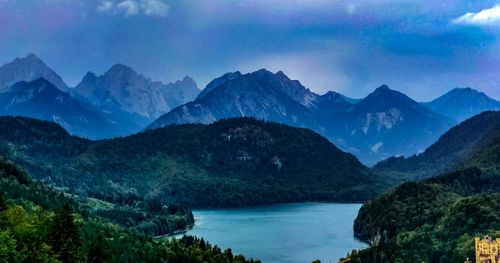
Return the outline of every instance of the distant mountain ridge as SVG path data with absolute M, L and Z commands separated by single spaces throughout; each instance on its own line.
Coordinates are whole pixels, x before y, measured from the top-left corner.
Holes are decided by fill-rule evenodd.
M 305 127 L 317 131 L 345 150 L 353 153 L 365 162 L 372 163 L 392 155 L 411 154 L 423 150 L 453 125 L 453 121 L 433 112 L 402 94 L 383 86 L 362 100 L 354 100 L 335 92 L 329 92 L 323 95 L 316 94 L 303 86 L 299 81 L 290 79 L 281 71 L 274 73 L 263 69 L 243 75 L 239 72 L 229 73 L 213 80 L 198 96 L 195 100 L 174 109 L 148 126 L 149 129 L 163 127 L 171 124 L 194 123 L 209 123 L 226 118 L 249 116 L 264 120 L 274 121 L 300 127 Z
M 0 98 L 6 103 L 0 111 L 1 115 L 19 115 L 57 122 L 67 129 L 72 134 L 95 139 L 128 135 L 141 130 L 154 119 L 172 108 L 195 98 L 199 91 L 194 80 L 187 76 L 182 80 L 166 84 L 148 79 L 127 66 L 120 64 L 114 65 L 104 76 L 97 76 L 90 72 L 85 75 L 81 83 L 75 88 L 69 88 L 59 76 L 34 54 L 30 54 L 24 58 L 17 58 L 13 61 L 0 67 Z M 56 87 L 60 92 L 53 91 L 52 86 Z M 20 87 L 25 88 L 24 94 Z
M 479 114 L 457 125 L 441 136 L 439 140 L 428 148 L 421 154 L 407 158 L 401 157 L 393 157 L 383 161 L 374 166 L 373 170 L 378 174 L 388 176 L 398 180 L 410 180 L 429 177 L 437 174 L 451 171 L 474 164 L 480 168 L 484 167 L 480 163 L 487 163 L 488 167 L 492 167 L 492 158 L 499 158 L 497 153 L 492 149 L 500 149 L 500 111 L 488 111 Z M 478 152 L 481 149 L 486 152 Z
M 500 110 L 500 102 L 488 96 L 484 93 L 471 88 L 456 88 L 432 101 L 423 104 L 434 111 L 458 121 L 462 121 L 484 111 L 491 110 Z
M 238 72 L 227 74 L 213 81 L 207 85 L 208 91 L 200 93 L 197 99 L 174 109 L 151 124 L 148 128 L 158 128 L 171 124 L 194 123 L 201 123 L 208 124 L 218 120 L 228 118 L 249 116 L 264 120 L 274 121 L 301 127 L 318 127 L 310 109 L 315 108 L 314 100 L 319 96 L 304 87 L 297 81 L 290 80 L 281 71 L 275 74 L 263 69 L 258 71 L 242 75 Z
M 384 84 L 352 107 L 349 111 L 345 112 L 338 128 L 333 130 L 338 132 L 345 131 L 341 136 L 350 146 L 356 148 L 353 152 L 360 158 L 366 160 L 375 160 L 383 156 L 387 157 L 393 155 L 410 155 L 424 150 L 425 147 L 436 141 L 442 133 L 446 132 L 455 122 L 437 113 L 433 112 L 400 92 L 391 89 Z
M 183 80 L 167 84 L 149 79 L 138 73 L 128 66 L 121 64 L 115 64 L 100 77 L 89 71 L 77 86 L 71 90 L 73 94 L 105 109 L 116 107 L 126 112 L 139 115 L 149 120 L 153 120 L 177 106 L 187 102 L 193 100 L 199 92 L 196 84 L 192 78 L 186 76 Z
M 42 77 L 50 82 L 56 86 L 59 90 L 67 92 L 69 88 L 64 82 L 61 77 L 50 68 L 39 58 L 35 54 L 31 53 L 23 58 L 16 58 L 15 60 L 0 67 L 0 90 L 16 83 L 20 81 L 25 81 L 29 82 L 37 79 Z
M 231 72 L 213 80 L 200 92 L 194 80 L 187 76 L 177 82 L 166 84 L 150 79 L 123 64 L 116 64 L 103 74 L 99 76 L 91 72 L 87 73 L 75 88 L 68 88 L 59 76 L 33 53 L 24 58 L 18 58 L 0 68 L 0 92 L 5 92 L 18 81 L 34 81 L 36 76 L 41 76 L 62 91 L 68 93 L 107 124 L 100 126 L 93 126 L 97 129 L 91 137 L 98 133 L 101 139 L 132 134 L 145 128 L 152 129 L 172 124 L 199 123 L 209 124 L 222 119 L 238 117 L 251 117 L 311 129 L 326 137 L 342 149 L 354 154 L 365 163 L 372 164 L 391 156 L 410 155 L 422 152 L 442 134 L 457 122 L 470 115 L 484 111 L 498 109 L 498 102 L 483 93 L 469 88 L 463 89 L 455 89 L 431 102 L 419 104 L 407 96 L 384 85 L 363 99 L 352 99 L 333 91 L 320 95 L 313 92 L 305 87 L 297 80 L 290 79 L 281 71 L 273 73 L 263 69 L 251 73 Z M 82 124 L 66 126 L 72 134 L 89 137 L 89 130 L 81 131 L 74 127 L 84 127 L 84 117 L 80 116 Z M 9 115 L 26 115 L 20 107 L 10 107 Z M 66 125 L 58 117 L 52 119 Z M 65 115 L 59 112 L 53 116 Z M 49 119 L 47 115 L 39 118 Z M 34 114 L 25 116 L 38 117 Z M 55 100 L 45 98 L 50 102 Z M 75 122 L 78 116 L 73 116 Z
M 26 82 L 22 81 L 17 83 L 0 93 L 0 115 L 18 115 L 27 116 L 44 120 L 52 121 L 60 125 L 70 132 L 88 138 L 99 138 L 120 135 L 120 130 L 118 126 L 109 121 L 91 106 L 79 101 L 72 97 L 67 93 L 60 90 L 44 78 L 40 78 L 30 82 Z

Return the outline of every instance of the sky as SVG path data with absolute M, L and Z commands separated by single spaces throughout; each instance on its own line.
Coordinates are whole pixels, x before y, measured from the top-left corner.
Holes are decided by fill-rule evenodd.
M 150 78 L 167 82 L 175 81 L 189 74 L 202 89 L 209 81 L 227 72 L 241 71 L 245 73 L 265 68 L 274 72 L 281 70 L 291 78 L 300 80 L 304 86 L 320 94 L 334 90 L 356 99 L 365 96 L 383 83 L 420 101 L 428 101 L 455 87 L 471 87 L 482 91 L 495 98 L 500 99 L 500 33 L 500 1 L 440 0 L 353 0 L 166 0 L 0 0 L 0 64 L 7 63 L 17 57 L 23 57 L 32 52 L 38 55 L 71 86 L 76 85 L 88 70 L 101 75 L 115 63 L 123 63 Z

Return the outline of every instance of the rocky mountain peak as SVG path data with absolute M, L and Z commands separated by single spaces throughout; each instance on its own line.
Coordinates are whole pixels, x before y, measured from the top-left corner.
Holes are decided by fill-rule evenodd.
M 74 88 L 75 93 L 90 101 L 91 103 L 99 106 L 108 107 L 108 111 L 114 111 L 118 110 L 133 114 L 137 114 L 148 120 L 153 119 L 167 112 L 171 109 L 183 103 L 190 101 L 195 98 L 199 91 L 193 79 L 186 75 L 183 80 L 173 83 L 165 84 L 159 81 L 154 81 L 138 73 L 130 67 L 120 63 L 114 65 L 101 76 L 96 76 L 92 73 L 87 73 L 80 83 Z
M 30 53 L 26 57 L 22 58 L 16 58 L 11 62 L 4 65 L 0 67 L 0 88 L 4 88 L 20 81 L 32 81 L 41 77 L 45 78 L 47 80 L 55 85 L 59 89 L 63 91 L 68 91 L 68 86 L 64 82 L 60 76 L 58 75 L 41 60 L 37 55 Z

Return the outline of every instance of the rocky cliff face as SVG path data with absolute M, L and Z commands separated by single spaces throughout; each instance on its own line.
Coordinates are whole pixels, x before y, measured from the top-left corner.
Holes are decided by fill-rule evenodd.
M 291 80 L 281 72 L 274 74 L 264 69 L 255 72 L 243 75 L 239 72 L 229 73 L 211 82 L 195 101 L 183 105 L 162 116 L 148 127 L 154 128 L 176 123 L 210 123 L 220 119 L 235 117 L 251 116 L 259 119 L 276 121 L 304 127 L 318 127 L 311 110 L 316 108 L 315 99 L 319 96 L 304 87 L 297 81 Z
M 13 61 L 0 67 L 0 89 L 5 88 L 16 83 L 20 81 L 32 81 L 42 77 L 52 83 L 60 90 L 64 91 L 68 91 L 68 87 L 57 73 L 56 73 L 50 68 L 39 58 L 34 54 L 30 54 L 23 58 L 17 58 Z
M 117 64 L 112 67 L 102 76 L 97 76 L 91 72 L 87 73 L 80 83 L 72 90 L 72 93 L 96 105 L 106 108 L 118 108 L 126 112 L 136 114 L 148 119 L 155 119 L 175 107 L 194 99 L 199 91 L 194 80 L 187 76 L 183 80 L 167 84 L 157 81 L 153 81 L 136 72 L 130 67 L 121 64 Z

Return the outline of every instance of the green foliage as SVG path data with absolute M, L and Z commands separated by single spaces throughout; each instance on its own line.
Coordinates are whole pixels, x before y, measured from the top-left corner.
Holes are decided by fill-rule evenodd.
M 363 205 L 355 221 L 354 227 L 356 236 L 374 245 L 351 256 L 351 260 L 361 260 L 361 262 L 463 262 L 467 257 L 474 258 L 473 237 L 488 234 L 494 234 L 500 227 L 500 174 L 484 172 L 476 168 L 472 168 L 417 182 L 406 183 L 392 190 L 380 197 Z
M 137 208 L 144 202 L 151 200 L 197 207 L 224 207 L 300 201 L 364 201 L 373 197 L 386 186 L 353 156 L 341 151 L 321 136 L 309 130 L 247 118 L 225 120 L 209 125 L 176 125 L 148 131 L 123 138 L 98 141 L 90 141 L 70 136 L 54 124 L 22 118 L 0 118 L 0 144 L 8 157 L 26 167 L 32 176 L 61 187 L 66 187 L 80 195 L 93 197 L 116 204 L 122 204 Z M 124 211 L 105 211 L 101 214 L 118 214 Z M 141 215 L 129 215 L 137 219 Z
M 198 262 L 255 262 L 247 259 L 240 255 L 234 256 L 230 249 L 223 251 L 203 240 L 187 236 L 180 239 L 163 240 L 155 240 L 148 236 L 142 234 L 132 228 L 128 229 L 113 223 L 95 214 L 71 195 L 64 194 L 41 183 L 32 181 L 26 184 L 22 184 L 13 176 L 7 176 L 11 173 L 4 170 L 0 179 L 0 244 L 0 262 L 16 263 L 41 262 L 51 263 L 66 262 Z M 158 205 L 151 204 L 150 211 L 157 212 L 164 210 L 186 220 L 182 213 L 183 207 Z
M 70 263 L 73 262 L 77 262 L 81 261 L 81 246 L 82 246 L 80 238 L 71 207 L 67 204 L 64 204 L 61 212 L 60 212 L 54 217 L 49 235 L 50 243 L 52 249 L 58 256 L 61 261 Z

